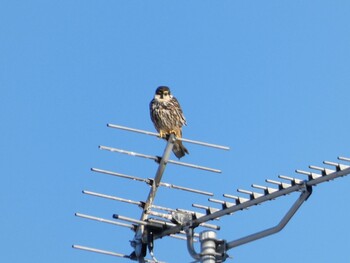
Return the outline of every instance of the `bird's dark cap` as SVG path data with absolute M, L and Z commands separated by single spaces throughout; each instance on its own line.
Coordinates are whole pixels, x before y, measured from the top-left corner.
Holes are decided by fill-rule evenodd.
M 164 91 L 168 91 L 170 94 L 170 90 L 168 86 L 159 86 L 156 91 L 156 94 L 160 94 L 164 92 Z

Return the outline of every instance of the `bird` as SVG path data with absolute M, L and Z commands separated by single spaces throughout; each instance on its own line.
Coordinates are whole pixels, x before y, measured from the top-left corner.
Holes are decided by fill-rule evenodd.
M 156 89 L 154 97 L 151 101 L 149 105 L 150 111 L 150 116 L 155 128 L 159 133 L 159 137 L 166 139 L 173 133 L 176 138 L 182 138 L 182 126 L 187 124 L 180 105 L 178 101 L 172 94 L 168 86 L 160 86 Z M 189 153 L 185 146 L 184 146 L 180 140 L 175 140 L 172 150 L 176 157 L 180 159 L 184 156 Z

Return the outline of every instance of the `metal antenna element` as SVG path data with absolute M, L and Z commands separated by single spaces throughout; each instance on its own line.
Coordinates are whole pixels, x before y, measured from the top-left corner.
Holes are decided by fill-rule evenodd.
M 128 175 L 118 173 L 110 171 L 94 168 L 92 168 L 91 171 L 106 174 L 123 178 L 130 179 L 136 181 L 144 182 L 149 185 L 151 185 L 153 180 L 154 179 L 146 179 Z M 194 189 L 185 187 L 163 182 L 160 182 L 159 186 L 165 187 L 173 189 L 181 190 L 195 193 L 209 196 L 213 196 L 214 194 L 210 192 Z
M 209 196 L 215 195 L 210 192 L 172 184 L 161 181 L 165 170 L 168 164 L 172 164 L 221 174 L 221 170 L 198 165 L 194 164 L 186 163 L 169 159 L 175 141 L 177 140 L 202 146 L 225 150 L 229 150 L 229 147 L 181 138 L 177 138 L 172 133 L 167 139 L 167 143 L 162 156 L 155 156 L 107 146 L 98 146 L 102 150 L 125 154 L 132 156 L 153 160 L 157 163 L 158 167 L 154 178 L 143 178 L 97 168 L 90 168 L 93 172 L 146 183 L 151 188 L 145 201 L 138 201 L 92 191 L 83 190 L 83 194 L 91 196 L 125 203 L 137 206 L 142 209 L 141 216 L 137 219 L 118 214 L 113 214 L 113 220 L 110 220 L 80 213 L 74 214 L 78 217 L 91 220 L 129 228 L 135 232 L 134 237 L 130 242 L 133 250 L 130 255 L 121 254 L 83 246 L 74 245 L 73 248 L 104 254 L 126 258 L 140 262 L 162 262 L 156 259 L 154 252 L 154 244 L 155 236 L 164 230 L 172 228 L 194 219 L 200 218 L 208 214 L 201 213 L 182 209 L 175 209 L 159 206 L 154 203 L 156 196 L 159 187 L 163 187 Z M 142 130 L 111 124 L 107 124 L 108 127 L 159 137 L 159 134 Z M 187 235 L 183 229 L 174 234 L 170 234 L 167 236 L 186 240 L 187 238 L 180 235 Z M 220 230 L 219 226 L 202 222 L 199 226 L 216 230 Z M 191 239 L 194 243 L 200 235 L 194 232 Z M 148 250 L 152 260 L 145 259 Z M 210 207 L 208 210 L 213 211 Z
M 99 146 L 99 148 L 103 150 L 107 150 L 112 152 L 116 152 L 130 155 L 132 156 L 144 158 L 153 160 L 157 162 L 161 161 L 161 157 L 157 156 L 148 155 L 124 150 L 111 147 L 103 146 Z M 173 160 L 167 160 L 167 163 L 175 164 L 177 165 L 184 166 L 188 167 L 217 173 L 221 173 L 221 170 L 211 168 L 197 165 L 181 162 Z
M 176 138 L 174 134 L 170 134 L 162 156 L 153 156 L 101 145 L 100 149 L 153 160 L 157 163 L 158 167 L 154 178 L 143 178 L 96 168 L 91 168 L 93 172 L 146 183 L 151 188 L 147 197 L 144 201 L 137 201 L 87 190 L 82 191 L 86 195 L 121 202 L 136 206 L 141 209 L 141 214 L 139 219 L 113 213 L 113 220 L 106 219 L 76 212 L 77 217 L 128 228 L 134 231 L 134 237 L 130 242 L 133 249 L 130 255 L 122 254 L 73 244 L 73 248 L 138 261 L 139 263 L 150 262 L 160 262 L 154 254 L 154 241 L 166 236 L 186 240 L 188 252 L 195 262 L 216 263 L 224 262 L 230 256 L 226 253 L 231 249 L 279 232 L 284 228 L 302 205 L 312 194 L 313 186 L 350 174 L 350 158 L 344 157 L 337 157 L 342 163 L 326 161 L 322 163 L 328 167 L 309 165 L 310 171 L 296 170 L 297 177 L 283 175 L 279 175 L 277 180 L 266 179 L 268 186 L 256 184 L 252 184 L 250 190 L 236 189 L 239 195 L 223 194 L 223 199 L 213 198 L 214 193 L 163 182 L 161 181 L 168 163 L 217 173 L 221 170 L 170 160 L 170 155 L 175 141 L 180 140 L 185 142 L 218 149 L 228 150 L 228 147 L 180 138 Z M 230 241 L 217 238 L 217 234 L 214 230 L 220 230 L 220 226 L 207 223 L 213 220 L 218 220 L 222 217 L 238 212 L 277 198 L 294 193 L 299 193 L 298 197 L 286 213 L 276 225 L 252 234 Z M 194 208 L 201 209 L 203 213 L 179 208 L 172 208 L 156 205 L 155 200 L 159 186 L 190 192 L 196 194 L 211 196 L 208 200 L 214 205 L 191 204 Z M 152 136 L 159 137 L 158 133 L 112 124 L 107 124 L 108 127 Z M 197 253 L 194 244 L 199 239 L 201 252 Z M 212 230 L 205 230 L 199 233 L 195 233 L 196 227 L 207 228 Z M 151 259 L 146 259 L 148 249 Z
M 108 127 L 118 129 L 140 133 L 153 136 L 159 137 L 159 134 L 157 133 L 147 131 L 138 129 L 131 128 L 123 126 L 112 124 L 107 124 Z M 229 150 L 230 148 L 226 146 L 224 146 L 213 144 L 197 141 L 187 139 L 183 138 L 177 138 L 177 140 L 179 140 L 190 143 L 204 146 L 209 147 L 226 150 Z
M 78 249 L 93 252 L 102 254 L 107 255 L 123 258 L 129 259 L 133 260 L 134 259 L 130 256 L 123 254 L 113 252 L 89 247 L 77 245 L 73 245 L 72 247 L 76 249 Z M 148 260 L 150 259 L 144 259 L 144 262 L 151 263 L 166 263 L 162 261 Z

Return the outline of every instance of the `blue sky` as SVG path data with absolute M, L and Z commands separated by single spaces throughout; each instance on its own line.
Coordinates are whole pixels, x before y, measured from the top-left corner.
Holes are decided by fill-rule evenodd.
M 91 166 L 146 178 L 153 177 L 157 167 L 152 161 L 98 150 L 98 144 L 154 155 L 162 154 L 165 142 L 156 138 L 106 128 L 107 122 L 153 131 L 153 126 L 149 118 L 148 105 L 158 85 L 168 85 L 182 106 L 189 125 L 182 130 L 186 138 L 231 146 L 228 152 L 187 144 L 190 154 L 182 161 L 223 169 L 220 175 L 169 165 L 163 180 L 167 182 L 214 192 L 217 199 L 224 193 L 236 194 L 236 188 L 248 189 L 252 183 L 263 184 L 266 178 L 276 179 L 278 174 L 295 176 L 294 169 L 308 169 L 308 164 L 321 165 L 323 160 L 336 161 L 337 156 L 350 156 L 349 148 L 350 44 L 350 5 L 348 1 L 197 1 L 118 1 L 19 1 L 1 1 L 0 14 L 1 160 L 2 176 L 0 197 L 1 217 L 0 262 L 128 262 L 122 259 L 74 250 L 70 245 L 79 244 L 128 254 L 132 251 L 129 242 L 134 236 L 130 230 L 78 218 L 73 215 L 78 212 L 110 219 L 114 213 L 139 218 L 141 211 L 136 207 L 83 195 L 80 190 L 85 189 L 139 201 L 146 198 L 149 189 L 145 184 L 90 172 Z M 246 263 L 255 262 L 346 262 L 349 257 L 348 249 L 350 245 L 349 224 L 350 219 L 348 187 L 350 179 L 345 177 L 316 187 L 313 194 L 283 231 L 271 237 L 231 250 L 232 262 Z M 229 241 L 276 224 L 298 195 L 291 195 L 236 214 L 221 220 L 218 237 Z M 155 253 L 159 259 L 169 262 L 191 262 L 185 242 L 166 238 L 156 242 Z M 191 209 L 191 203 L 209 204 L 206 198 L 174 190 L 160 189 L 156 201 L 158 205 Z

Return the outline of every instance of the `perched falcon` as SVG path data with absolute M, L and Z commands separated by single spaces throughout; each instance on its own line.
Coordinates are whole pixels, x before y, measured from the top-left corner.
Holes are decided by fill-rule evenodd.
M 150 113 L 151 119 L 157 131 L 160 133 L 160 137 L 165 138 L 172 133 L 178 138 L 182 138 L 182 126 L 187 124 L 179 103 L 177 99 L 171 94 L 170 89 L 166 86 L 161 86 L 156 89 L 154 99 L 150 103 Z M 184 147 L 181 141 L 176 140 L 173 147 L 173 153 L 179 158 L 183 157 L 185 153 L 189 154 L 188 150 Z

